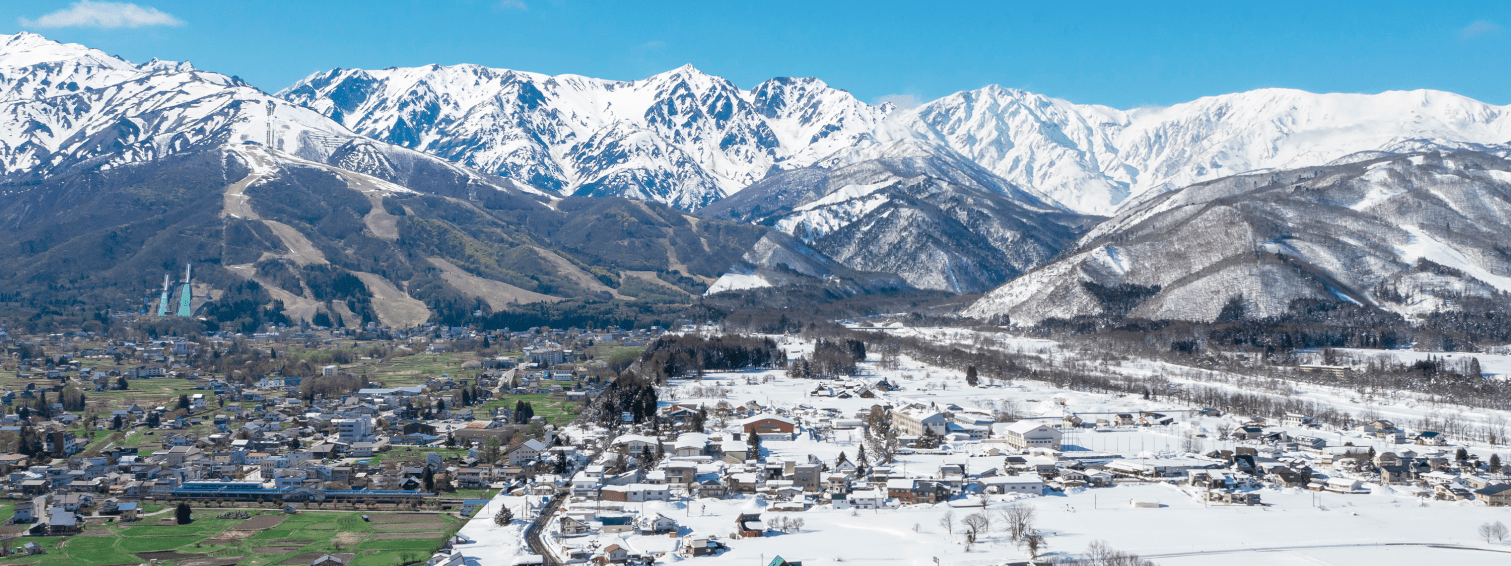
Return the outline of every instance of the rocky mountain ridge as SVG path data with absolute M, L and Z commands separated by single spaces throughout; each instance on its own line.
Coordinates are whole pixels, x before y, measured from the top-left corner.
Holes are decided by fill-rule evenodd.
M 1091 230 L 1062 257 L 995 289 L 963 312 L 968 316 L 1031 325 L 1050 319 L 1088 318 L 1213 321 L 1221 319 L 1264 319 L 1284 315 L 1300 302 L 1346 303 L 1378 308 L 1410 318 L 1434 312 L 1475 308 L 1476 301 L 1505 301 L 1511 297 L 1511 250 L 1504 238 L 1511 230 L 1511 160 L 1479 152 L 1431 153 L 1378 157 L 1350 163 L 1230 177 L 1165 193 L 1129 208 Z

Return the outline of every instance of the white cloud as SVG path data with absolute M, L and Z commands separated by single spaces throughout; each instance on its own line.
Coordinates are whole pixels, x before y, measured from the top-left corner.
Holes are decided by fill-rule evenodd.
M 527 4 L 522 0 L 501 0 L 498 4 L 499 8 L 510 9 L 516 9 L 526 11 L 529 9 Z
M 1465 27 L 1458 30 L 1457 34 L 1460 39 L 1469 39 L 1480 36 L 1497 32 L 1501 30 L 1501 26 L 1489 21 L 1481 20 L 1476 20 Z
M 918 96 L 911 94 L 889 94 L 877 98 L 874 102 L 879 105 L 889 103 L 901 110 L 907 110 L 919 106 L 922 102 Z
M 184 22 L 169 14 L 152 7 L 144 7 L 131 3 L 107 2 L 98 2 L 82 0 L 63 9 L 46 14 L 35 20 L 24 18 L 17 19 L 22 27 L 45 28 L 87 27 L 110 29 L 119 28 L 137 28 L 151 26 L 182 26 Z

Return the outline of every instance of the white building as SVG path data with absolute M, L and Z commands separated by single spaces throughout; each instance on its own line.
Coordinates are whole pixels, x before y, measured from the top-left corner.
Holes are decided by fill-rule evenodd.
M 878 489 L 871 489 L 869 490 L 858 490 L 851 493 L 845 498 L 850 506 L 859 509 L 877 509 L 886 507 L 887 497 L 885 491 Z
M 339 441 L 348 444 L 373 440 L 375 434 L 373 422 L 370 417 L 364 415 L 351 419 L 336 419 L 331 422 L 337 429 Z
M 1030 448 L 1046 448 L 1054 450 L 1060 450 L 1062 434 L 1059 430 L 1041 422 L 1020 421 L 1003 426 L 1003 437 L 1009 446 L 1019 450 L 1026 450 Z
M 508 460 L 510 465 L 519 466 L 539 458 L 540 454 L 548 449 L 548 446 L 536 439 L 530 439 L 508 452 Z
M 924 409 L 909 408 L 893 412 L 893 420 L 897 425 L 901 434 L 911 436 L 922 436 L 926 428 L 933 431 L 936 435 L 943 436 L 947 433 L 949 421 L 939 411 Z
M 980 481 L 986 487 L 989 493 L 995 488 L 995 492 L 1003 494 L 1010 493 L 1017 493 L 1039 495 L 1043 493 L 1044 483 L 1041 477 L 1035 474 L 1024 474 L 1020 475 L 993 476 Z
M 565 359 L 565 354 L 563 350 L 559 348 L 525 348 L 525 354 L 531 362 L 545 366 L 552 366 L 564 363 Z

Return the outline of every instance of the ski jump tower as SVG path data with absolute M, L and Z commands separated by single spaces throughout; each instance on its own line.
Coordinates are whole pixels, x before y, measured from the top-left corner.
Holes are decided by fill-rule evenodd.
M 191 304 L 192 296 L 191 278 L 192 274 L 192 264 L 186 264 L 186 269 L 177 312 L 177 316 L 182 317 L 188 317 L 192 316 Z
M 157 312 L 157 317 L 163 317 L 167 316 L 168 305 L 170 298 L 170 278 L 169 274 L 165 273 L 164 278 L 163 290 L 161 296 Z

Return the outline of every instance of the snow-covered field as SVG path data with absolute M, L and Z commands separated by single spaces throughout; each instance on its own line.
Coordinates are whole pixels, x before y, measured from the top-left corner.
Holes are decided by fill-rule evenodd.
M 1451 363 L 1463 363 L 1472 358 L 1480 361 L 1482 374 L 1502 378 L 1511 378 L 1511 355 L 1456 352 L 1445 352 L 1406 350 L 1345 349 L 1337 350 L 1361 361 L 1366 361 L 1378 357 L 1393 358 L 1399 362 L 1408 364 L 1431 357 L 1443 359 Z
M 1048 534 L 1049 553 L 1081 553 L 1091 541 L 1101 540 L 1118 549 L 1135 552 L 1164 565 L 1192 565 L 1231 561 L 1262 566 L 1300 564 L 1442 564 L 1487 565 L 1511 563 L 1511 546 L 1490 546 L 1474 536 L 1480 523 L 1511 520 L 1511 510 L 1433 501 L 1423 505 L 1415 497 L 1390 495 L 1321 495 L 1321 508 L 1315 506 L 1312 492 L 1262 490 L 1265 507 L 1206 507 L 1173 487 L 1159 484 L 1084 490 L 1077 493 L 1022 499 L 1037 510 L 1039 528 Z M 789 516 L 805 519 L 802 532 L 726 541 L 732 549 L 718 556 L 687 559 L 668 554 L 660 562 L 686 561 L 696 564 L 765 564 L 776 555 L 806 564 L 890 564 L 927 566 L 933 564 L 980 566 L 1027 559 L 1027 552 L 1014 546 L 999 529 L 988 534 L 967 553 L 959 526 L 954 535 L 946 533 L 939 519 L 952 510 L 957 520 L 984 509 L 935 505 L 886 510 L 838 510 L 819 508 Z M 761 512 L 765 502 L 749 499 L 631 504 L 629 509 L 666 515 L 678 521 L 685 533 L 727 535 L 737 514 Z M 669 536 L 596 536 L 600 548 L 617 543 L 641 552 L 671 552 L 678 540 Z M 1377 546 L 1390 543 L 1457 545 L 1483 550 L 1462 550 L 1428 547 Z M 1129 500 L 1161 503 L 1158 509 L 1130 507 Z M 984 510 L 990 516 L 1009 503 L 999 499 Z
M 1491 508 L 1478 503 L 1423 500 L 1414 488 L 1365 484 L 1371 493 L 1353 495 L 1267 488 L 1258 491 L 1264 506 L 1208 506 L 1180 487 L 1162 484 L 1126 484 L 1110 488 L 1078 489 L 1036 497 L 988 495 L 983 508 L 963 501 L 880 510 L 834 509 L 823 505 L 801 513 L 764 512 L 770 502 L 759 496 L 624 504 L 625 512 L 662 513 L 680 523 L 680 535 L 716 535 L 731 549 L 715 557 L 684 558 L 675 554 L 679 537 L 603 533 L 570 540 L 570 544 L 603 548 L 616 543 L 638 553 L 668 553 L 657 560 L 718 564 L 765 564 L 777 555 L 807 564 L 989 565 L 1028 558 L 1028 552 L 1008 541 L 997 513 L 1015 499 L 1034 507 L 1050 553 L 1075 556 L 1096 540 L 1169 566 L 1233 561 L 1261 565 L 1322 564 L 1511 564 L 1511 545 L 1488 544 L 1475 533 L 1481 523 L 1511 522 L 1511 508 Z M 930 366 L 902 356 L 896 369 L 880 370 L 874 352 L 857 378 L 873 383 L 885 378 L 901 390 L 883 393 L 881 399 L 809 397 L 820 381 L 787 379 L 781 370 L 710 373 L 700 382 L 675 380 L 662 390 L 661 403 L 747 403 L 801 412 L 806 408 L 834 408 L 845 419 L 880 403 L 1009 410 L 1025 418 L 1057 419 L 1070 411 L 1094 421 L 1102 413 L 1157 411 L 1176 416 L 1175 425 L 1075 431 L 1064 436 L 1065 451 L 1111 452 L 1131 459 L 1182 455 L 1182 439 L 1201 432 L 1201 450 L 1230 449 L 1241 444 L 1216 438 L 1218 426 L 1235 426 L 1236 418 L 1201 417 L 1189 407 L 1135 397 L 1058 390 L 1046 383 L 1021 381 L 970 388 L 959 371 Z M 1354 412 L 1369 410 L 1404 423 L 1455 409 L 1467 418 L 1511 417 L 1503 411 L 1472 411 L 1422 404 L 1405 398 L 1392 401 L 1351 399 L 1350 392 L 1298 384 L 1294 394 Z M 987 456 L 980 445 L 964 440 L 929 454 L 900 454 L 893 467 L 911 477 L 931 477 L 941 464 L 964 464 L 969 474 L 1002 464 L 1001 456 Z M 837 430 L 822 440 L 805 433 L 790 441 L 765 441 L 766 458 L 805 461 L 809 455 L 833 463 L 841 452 L 856 457 L 861 431 Z M 1135 358 L 1098 367 L 1102 371 L 1221 386 L 1225 383 L 1202 370 Z M 763 513 L 768 524 L 778 516 L 804 519 L 802 530 L 763 538 L 730 539 L 739 513 Z M 1030 354 L 1064 363 L 1076 355 L 1049 341 L 992 334 L 985 343 L 999 350 Z M 997 525 L 968 551 L 961 529 L 947 534 L 939 519 L 951 511 L 957 521 L 971 513 L 984 512 Z M 1282 428 L 1288 432 L 1323 437 L 1331 445 L 1375 446 L 1377 452 L 1402 448 L 1352 431 Z M 980 343 L 972 333 L 954 329 L 897 329 L 940 342 Z M 516 530 L 482 548 L 505 554 L 522 551 Z M 495 533 L 487 509 L 462 531 L 487 537 Z M 791 358 L 811 354 L 813 343 L 778 337 Z M 1468 445 L 1473 453 L 1508 455 L 1502 446 Z M 1487 374 L 1501 371 L 1498 357 L 1481 356 Z M 700 465 L 699 473 L 717 473 L 724 463 Z M 1160 508 L 1134 508 L 1132 502 L 1159 503 Z M 507 560 L 484 559 L 480 565 L 507 564 Z M 1314 462 L 1318 471 L 1333 471 Z
M 467 566 L 512 566 L 517 558 L 530 552 L 524 538 L 524 532 L 529 525 L 528 521 L 520 520 L 526 497 L 510 496 L 500 493 L 460 529 L 458 534 L 475 542 L 456 546 L 466 559 Z M 517 518 L 509 526 L 497 526 L 493 519 L 503 505 L 508 505 Z

